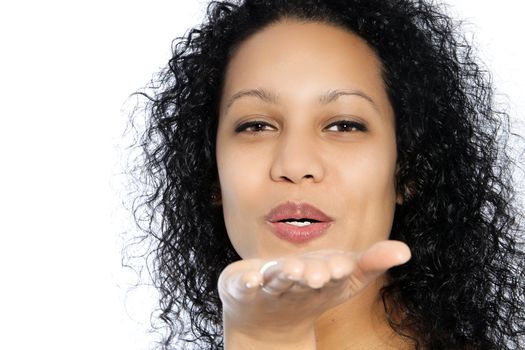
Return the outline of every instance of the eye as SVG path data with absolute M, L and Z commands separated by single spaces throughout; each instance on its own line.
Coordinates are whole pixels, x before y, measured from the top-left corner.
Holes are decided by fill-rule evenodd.
M 352 132 L 359 131 L 363 132 L 367 130 L 366 126 L 362 123 L 355 121 L 345 120 L 341 120 L 336 122 L 332 123 L 325 128 L 326 131 L 335 132 Z
M 254 133 L 269 131 L 275 130 L 275 127 L 268 123 L 263 121 L 252 121 L 244 123 L 243 123 L 239 125 L 235 128 L 235 133 L 247 132 Z

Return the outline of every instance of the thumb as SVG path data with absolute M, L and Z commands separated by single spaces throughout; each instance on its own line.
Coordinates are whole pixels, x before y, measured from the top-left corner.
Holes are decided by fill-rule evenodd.
M 409 247 L 401 241 L 388 240 L 376 243 L 370 247 L 370 248 L 358 255 L 356 268 L 354 275 L 359 279 L 361 283 L 366 284 L 370 282 L 378 276 L 390 268 L 396 266 L 404 264 L 411 259 L 411 253 Z

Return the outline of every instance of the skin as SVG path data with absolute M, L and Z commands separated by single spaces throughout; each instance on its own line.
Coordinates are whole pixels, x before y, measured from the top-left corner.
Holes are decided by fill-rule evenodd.
M 224 270 L 219 279 L 219 291 L 224 309 L 225 345 L 227 349 L 335 349 L 404 348 L 386 324 L 378 292 L 384 282 L 384 272 L 390 267 L 404 263 L 410 258 L 410 251 L 404 243 L 388 241 L 396 204 L 403 203 L 395 188 L 396 160 L 395 117 L 382 80 L 380 60 L 362 39 L 342 29 L 320 23 L 285 20 L 266 28 L 247 39 L 234 54 L 227 67 L 220 107 L 216 153 L 224 218 L 230 240 L 243 260 L 233 263 Z M 271 232 L 265 217 L 272 208 L 288 201 L 313 204 L 334 220 L 324 235 L 302 244 L 282 240 Z M 241 89 L 265 89 L 277 97 L 273 104 L 251 95 L 231 100 Z M 325 104 L 319 104 L 319 96 L 335 88 L 351 92 Z M 262 272 L 261 267 L 269 261 L 277 262 Z M 259 122 L 248 127 L 246 122 Z

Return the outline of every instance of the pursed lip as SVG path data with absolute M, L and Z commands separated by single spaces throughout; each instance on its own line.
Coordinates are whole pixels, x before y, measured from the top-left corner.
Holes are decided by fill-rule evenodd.
M 288 219 L 310 219 L 321 222 L 330 222 L 334 220 L 324 213 L 319 209 L 307 203 L 295 203 L 288 201 L 272 209 L 265 217 L 267 221 L 272 223 Z
M 299 203 L 287 202 L 272 209 L 267 215 L 266 220 L 274 234 L 281 239 L 294 244 L 303 244 L 322 236 L 332 224 L 333 219 L 324 213 L 319 209 L 307 203 Z M 297 223 L 293 223 L 289 221 L 306 221 L 310 222 L 303 225 Z

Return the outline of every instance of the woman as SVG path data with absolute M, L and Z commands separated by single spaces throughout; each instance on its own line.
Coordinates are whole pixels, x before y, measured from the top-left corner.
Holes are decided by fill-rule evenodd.
M 519 347 L 524 335 L 523 294 L 523 253 L 519 246 L 522 233 L 517 209 L 512 205 L 511 161 L 505 150 L 506 115 L 493 110 L 490 80 L 471 57 L 471 48 L 456 31 L 455 24 L 434 5 L 410 0 L 294 1 L 211 2 L 205 23 L 177 44 L 168 68 L 160 74 L 158 89 L 150 99 L 149 120 L 143 137 L 145 182 L 152 185 L 141 204 L 150 209 L 150 225 L 144 229 L 156 239 L 154 276 L 161 293 L 161 318 L 171 327 L 162 348 L 182 339 L 184 348 L 273 349 L 511 349 Z

